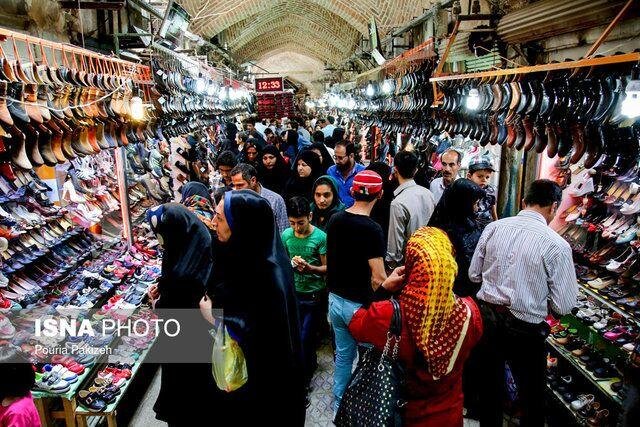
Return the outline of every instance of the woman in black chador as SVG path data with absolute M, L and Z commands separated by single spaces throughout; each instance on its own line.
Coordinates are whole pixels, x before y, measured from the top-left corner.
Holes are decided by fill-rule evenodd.
M 225 197 L 217 206 L 214 224 L 218 242 L 214 254 L 215 271 L 210 282 L 209 297 L 200 303 L 205 314 L 211 307 L 223 310 L 223 321 L 231 336 L 237 340 L 245 355 L 248 373 L 248 382 L 237 391 L 226 393 L 226 406 L 216 413 L 216 417 L 221 413 L 227 423 L 218 425 L 255 425 L 257 418 L 265 425 L 270 423 L 285 426 L 303 426 L 305 417 L 305 396 L 302 365 L 302 353 L 300 327 L 291 264 L 280 239 L 271 208 L 267 200 L 248 190 L 225 192 Z
M 162 272 L 157 287 L 152 287 L 149 293 L 159 317 L 179 318 L 181 333 L 172 338 L 160 334 L 153 350 L 158 361 L 184 362 L 182 363 L 161 363 L 161 387 L 154 409 L 157 418 L 166 422 L 171 426 L 181 426 L 190 425 L 185 416 L 185 408 L 200 408 L 209 406 L 217 390 L 211 374 L 211 364 L 205 362 L 211 359 L 212 341 L 208 331 L 211 326 L 198 315 L 199 302 L 205 293 L 212 266 L 211 232 L 196 215 L 184 206 L 176 203 L 167 203 L 147 211 L 147 219 L 163 249 L 162 260 Z

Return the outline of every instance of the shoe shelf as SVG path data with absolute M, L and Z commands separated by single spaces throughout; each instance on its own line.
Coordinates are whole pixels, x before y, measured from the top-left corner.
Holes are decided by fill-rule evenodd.
M 87 378 L 91 376 L 99 362 L 105 357 L 101 356 L 91 365 L 85 366 L 85 370 L 83 374 L 79 375 L 76 382 L 71 385 L 69 391 L 63 394 L 40 391 L 32 391 L 32 395 L 34 399 L 51 398 L 59 397 L 70 401 L 87 379 Z M 101 306 L 105 303 L 108 298 L 108 295 L 106 295 L 96 301 L 94 308 Z M 71 270 L 59 283 L 61 283 L 72 277 L 75 270 Z M 107 249 L 115 243 L 113 242 L 103 244 L 103 250 Z M 81 263 L 87 257 L 82 257 L 77 263 Z M 107 345 L 108 346 L 113 345 L 113 340 Z
M 599 294 L 597 290 L 593 290 L 586 285 L 580 282 L 577 282 L 582 292 L 592 297 L 608 308 L 616 312 L 621 315 L 625 318 L 633 322 L 640 327 L 640 319 L 631 314 L 613 302 L 609 300 L 609 297 Z
M 587 424 L 585 421 L 578 417 L 576 413 L 572 409 L 570 405 L 564 401 L 560 394 L 554 390 L 546 383 L 545 386 L 549 395 L 554 397 L 554 401 L 555 399 L 560 407 L 561 406 L 565 408 L 575 423 L 575 425 L 582 426 L 586 426 Z
M 86 379 L 90 376 L 93 371 L 94 367 L 86 366 L 83 374 L 78 376 L 76 382 L 71 385 L 69 390 L 65 393 L 61 394 L 53 393 L 42 391 L 32 391 L 32 396 L 34 399 L 53 398 L 59 397 L 67 400 L 71 400 L 75 395 L 79 389 L 83 386 Z
M 597 378 L 590 372 L 583 367 L 570 352 L 569 352 L 560 345 L 555 342 L 551 337 L 547 337 L 547 344 L 572 365 L 587 379 L 594 385 L 607 397 L 619 406 L 622 406 L 622 401 L 611 388 L 612 384 L 621 380 L 621 378 L 601 379 Z
M 122 387 L 119 394 L 114 402 L 106 406 L 104 410 L 98 412 L 92 411 L 84 407 L 81 403 L 77 403 L 76 415 L 84 417 L 89 416 L 105 416 L 114 413 L 122 400 L 133 380 L 136 376 L 151 350 L 157 338 L 154 338 L 146 349 L 141 352 L 139 357 L 135 364 L 131 370 L 131 376 Z M 93 370 L 97 372 L 101 369 Z M 103 368 L 105 365 L 100 367 Z

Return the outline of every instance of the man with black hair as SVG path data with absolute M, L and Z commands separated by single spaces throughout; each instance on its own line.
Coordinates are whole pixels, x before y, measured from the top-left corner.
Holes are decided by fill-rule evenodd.
M 230 173 L 233 187 L 234 190 L 250 189 L 257 193 L 268 201 L 273 211 L 276 223 L 281 233 L 289 226 L 284 199 L 278 194 L 262 186 L 257 178 L 257 171 L 253 166 L 244 163 L 240 163 L 232 169 Z
M 519 424 L 527 426 L 544 426 L 544 393 L 546 358 L 545 340 L 551 330 L 545 320 L 548 315 L 561 316 L 569 313 L 577 302 L 577 283 L 571 248 L 565 240 L 548 226 L 556 214 L 562 197 L 562 189 L 551 180 L 537 180 L 531 184 L 523 201 L 524 208 L 517 216 L 503 219 L 488 224 L 480 238 L 468 272 L 471 281 L 482 284 L 477 296 L 480 303 L 485 331 L 478 352 L 484 377 L 480 381 L 483 392 L 479 401 L 480 420 L 482 426 L 501 426 L 506 393 L 504 368 L 507 360 L 517 384 L 523 413 Z
M 255 120 L 253 119 L 246 119 L 244 122 L 244 127 L 246 132 L 249 133 L 255 130 Z
M 351 189 L 355 201 L 351 207 L 332 216 L 327 225 L 327 285 L 329 292 L 329 316 L 334 334 L 336 348 L 334 382 L 335 411 L 339 406 L 340 400 L 350 379 L 352 366 L 356 353 L 357 345 L 348 328 L 353 313 L 361 306 L 368 306 L 374 298 L 374 292 L 397 291 L 404 280 L 404 267 L 400 267 L 387 276 L 384 265 L 385 248 L 382 228 L 370 218 L 371 211 L 376 202 L 382 195 L 383 182 L 381 177 L 374 171 L 366 170 L 355 175 Z
M 329 153 L 332 157 L 335 155 L 334 149 L 330 147 L 329 148 L 325 142 L 325 137 L 323 132 L 319 130 L 318 130 L 313 133 L 312 138 L 314 143 L 323 143 L 323 144 Z
M 215 195 L 216 200 L 219 200 L 220 196 L 224 194 L 225 192 L 233 189 L 232 187 L 231 172 L 233 168 L 237 165 L 237 159 L 236 154 L 229 150 L 221 152 L 218 156 L 216 160 L 216 169 L 220 174 L 222 178 L 222 182 L 223 186 L 219 188 L 214 189 Z
M 362 165 L 355 162 L 355 147 L 353 143 L 341 141 L 335 145 L 334 155 L 335 165 L 328 168 L 327 173 L 331 177 L 335 178 L 340 185 L 339 190 L 340 199 L 347 208 L 353 205 L 354 199 L 351 194 L 351 189 L 355 175 L 366 168 Z
M 392 268 L 402 264 L 406 244 L 411 236 L 418 228 L 427 225 L 435 208 L 434 198 L 430 190 L 416 184 L 413 178 L 418 168 L 418 156 L 410 151 L 399 151 L 394 158 L 394 169 L 393 174 L 400 184 L 394 192 L 394 199 L 391 203 L 388 233 L 386 260 L 388 265 Z
M 303 197 L 292 197 L 287 203 L 287 213 L 290 226 L 282 234 L 282 242 L 291 260 L 294 271 L 294 279 L 299 309 L 302 338 L 303 352 L 305 359 L 305 381 L 308 388 L 317 366 L 317 360 L 316 351 L 319 346 L 320 332 L 326 305 L 326 286 L 325 282 L 326 268 L 326 233 L 311 224 L 312 215 L 309 201 Z

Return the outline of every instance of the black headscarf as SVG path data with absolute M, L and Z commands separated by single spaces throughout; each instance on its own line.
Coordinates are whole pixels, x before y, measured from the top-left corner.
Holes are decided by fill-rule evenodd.
M 459 179 L 446 189 L 437 205 L 429 222 L 429 226 L 438 227 L 447 233 L 455 249 L 459 273 L 454 282 L 454 293 L 462 297 L 475 295 L 479 289 L 479 285 L 470 281 L 467 273 L 476 247 L 483 230 L 482 226 L 477 220 L 474 210 L 475 203 L 485 195 L 484 190 L 473 182 L 467 179 Z
M 313 193 L 315 193 L 316 188 L 320 185 L 327 185 L 330 187 L 333 194 L 333 200 L 331 205 L 325 209 L 321 209 L 316 205 L 314 197 L 312 198 L 311 203 L 312 218 L 311 223 L 324 231 L 329 219 L 336 213 L 345 209 L 345 205 L 341 201 L 339 196 L 338 183 L 334 178 L 328 175 L 323 175 L 316 180 L 313 186 Z
M 215 256 L 223 269 L 218 269 L 210 291 L 214 303 L 224 310 L 224 324 L 238 340 L 246 358 L 248 371 L 248 382 L 239 391 L 230 393 L 230 413 L 238 425 L 243 425 L 245 419 L 252 420 L 255 415 L 251 409 L 264 408 L 260 415 L 265 419 L 278 419 L 282 425 L 303 426 L 305 413 L 302 368 L 301 334 L 291 264 L 280 238 L 272 210 L 267 200 L 248 189 L 225 193 L 224 212 L 231 230 L 231 236 L 228 242 L 219 244 Z
M 329 152 L 323 142 L 316 142 L 311 145 L 309 149 L 316 149 L 320 151 L 322 159 L 321 168 L 322 166 L 322 173 L 326 173 L 329 167 L 335 165 L 334 159 Z
M 474 206 L 475 202 L 484 196 L 484 190 L 473 182 L 467 179 L 458 179 L 449 187 L 444 191 L 442 196 L 436 207 L 428 225 L 440 228 L 449 224 L 462 224 L 467 223 L 469 219 L 475 218 Z
M 147 211 L 147 220 L 164 248 L 162 260 L 162 273 L 158 286 L 161 295 L 159 303 L 162 308 L 197 308 L 200 300 L 204 294 L 212 267 L 211 235 L 205 225 L 199 220 L 197 216 L 184 206 L 176 203 L 167 203 Z
M 344 136 L 346 132 L 344 128 L 340 127 L 336 127 L 333 132 L 332 135 L 332 139 L 334 142 L 334 144 L 343 140 Z
M 160 334 L 154 349 L 159 352 L 169 352 L 178 349 L 188 350 L 188 358 L 194 362 L 205 360 L 211 355 L 211 339 L 208 331 L 209 325 L 202 317 L 185 314 L 199 309 L 199 302 L 204 295 L 212 266 L 211 234 L 202 222 L 183 205 L 172 203 L 167 203 L 147 211 L 147 220 L 164 248 L 162 260 L 162 271 L 158 286 L 160 298 L 154 307 L 164 309 L 191 309 L 189 310 L 172 310 L 168 318 L 176 318 L 185 332 L 173 338 Z M 180 423 L 184 416 L 183 408 L 192 404 L 199 406 L 209 404 L 217 392 L 211 376 L 211 365 L 206 363 L 163 363 L 160 389 L 154 408 L 157 418 L 171 424 Z M 184 393 L 184 378 L 189 378 L 189 387 L 193 394 Z M 157 313 L 161 317 L 167 316 L 167 311 L 161 310 Z
M 238 129 L 234 122 L 227 122 L 225 126 L 225 132 L 226 138 L 232 141 L 235 141 L 236 135 L 238 131 Z
M 267 145 L 264 149 L 259 159 L 259 164 L 258 171 L 261 184 L 266 188 L 281 195 L 284 194 L 284 188 L 290 176 L 290 169 L 285 162 L 280 152 L 276 146 L 271 145 Z M 262 157 L 266 154 L 274 155 L 277 161 L 272 169 L 268 169 L 263 165 Z
M 192 196 L 196 195 L 208 199 L 209 203 L 213 203 L 211 199 L 209 190 L 203 183 L 196 181 L 191 181 L 187 183 L 182 187 L 181 198 L 182 202 L 183 201 Z
M 304 197 L 309 201 L 313 201 L 313 185 L 316 179 L 323 174 L 319 156 L 314 152 L 308 149 L 300 152 L 293 163 L 292 170 L 292 175 L 286 185 L 285 192 L 285 199 L 289 199 L 296 196 Z M 297 171 L 298 163 L 300 160 L 304 161 L 307 165 L 311 167 L 311 174 L 307 177 L 304 178 L 300 177 Z

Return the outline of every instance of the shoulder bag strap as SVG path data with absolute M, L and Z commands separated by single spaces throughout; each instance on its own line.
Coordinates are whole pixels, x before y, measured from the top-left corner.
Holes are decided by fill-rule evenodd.
M 390 324 L 389 333 L 397 337 L 401 337 L 402 327 L 402 317 L 400 305 L 398 301 L 394 297 L 389 301 L 391 301 L 394 309 L 392 318 Z

